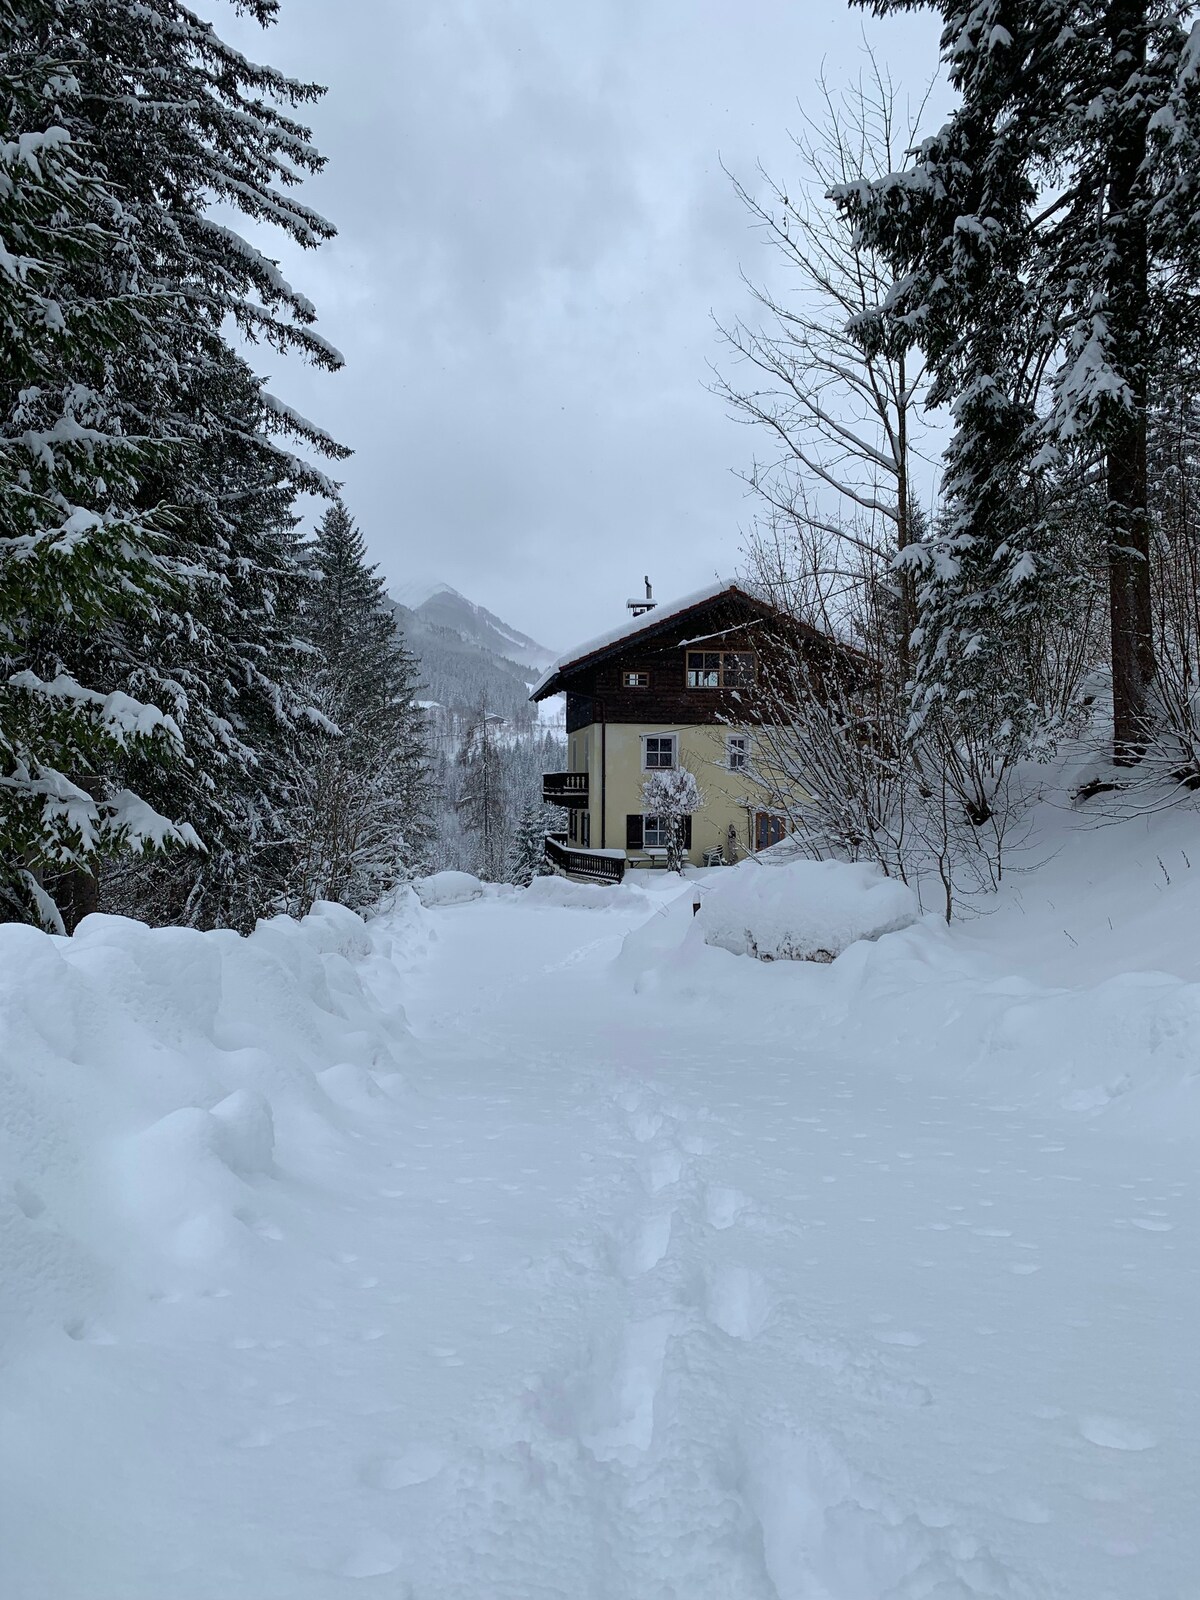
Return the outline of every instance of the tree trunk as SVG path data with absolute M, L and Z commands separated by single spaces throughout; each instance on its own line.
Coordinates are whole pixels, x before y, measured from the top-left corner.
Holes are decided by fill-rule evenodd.
M 1110 259 L 1108 274 L 1108 311 L 1113 363 L 1130 387 L 1130 409 L 1117 420 L 1107 449 L 1107 519 L 1115 762 L 1124 765 L 1134 764 L 1144 752 L 1148 736 L 1149 692 L 1155 669 L 1153 637 L 1147 471 L 1146 336 L 1149 267 L 1147 230 L 1139 177 L 1148 142 L 1148 112 L 1141 109 L 1144 99 L 1131 92 L 1131 80 L 1145 69 L 1147 49 L 1146 0 L 1110 0 L 1108 30 L 1115 95 L 1119 109 L 1109 149 L 1108 220 Z
M 1115 761 L 1120 765 L 1134 765 L 1144 752 L 1148 735 L 1149 692 L 1155 669 L 1152 623 L 1149 523 L 1147 511 L 1146 422 L 1144 413 L 1132 418 L 1108 451 L 1108 549 Z

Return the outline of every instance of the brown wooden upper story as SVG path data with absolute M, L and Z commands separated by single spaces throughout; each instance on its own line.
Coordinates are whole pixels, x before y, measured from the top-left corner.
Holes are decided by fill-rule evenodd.
M 832 640 L 791 620 L 732 581 L 715 587 L 679 604 L 648 611 L 615 634 L 562 658 L 535 687 L 530 698 L 537 700 L 565 691 L 567 733 L 598 723 L 660 723 L 671 726 L 751 723 L 762 721 L 762 684 L 773 671 L 780 649 L 792 649 L 799 635 L 810 649 L 832 653 Z

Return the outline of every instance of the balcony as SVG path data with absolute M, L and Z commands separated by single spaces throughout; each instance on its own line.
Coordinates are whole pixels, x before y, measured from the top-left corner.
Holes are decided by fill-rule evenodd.
M 563 772 L 543 774 L 543 800 L 547 803 L 565 807 L 586 807 L 589 802 L 589 781 L 587 772 Z
M 623 880 L 626 865 L 624 852 L 619 850 L 600 850 L 571 846 L 566 841 L 566 834 L 553 834 L 546 837 L 546 860 L 555 870 L 575 878 L 582 878 L 601 883 L 618 884 Z

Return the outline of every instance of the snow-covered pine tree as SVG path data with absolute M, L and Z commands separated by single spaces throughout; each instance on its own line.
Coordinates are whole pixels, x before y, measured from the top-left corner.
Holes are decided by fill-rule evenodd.
M 329 493 L 332 485 L 291 446 L 334 456 L 345 452 L 270 394 L 226 332 L 334 367 L 341 359 L 313 329 L 314 309 L 265 255 L 230 226 L 228 212 L 280 227 L 299 245 L 312 248 L 334 231 L 290 192 L 323 162 L 293 111 L 323 92 L 247 60 L 178 0 L 152 0 L 135 8 L 120 0 L 58 0 L 39 27 L 44 45 L 75 64 L 75 85 L 52 96 L 53 113 L 101 162 L 111 187 L 118 247 L 101 253 L 80 286 L 157 295 L 171 313 L 113 354 L 112 373 L 125 431 L 167 437 L 177 448 L 142 480 L 142 500 L 173 507 L 169 555 L 191 576 L 182 600 L 160 606 L 140 628 L 104 641 L 107 686 L 162 699 L 183 732 L 188 761 L 155 792 L 164 808 L 194 818 L 209 853 L 114 875 L 108 890 L 112 907 L 162 920 L 247 927 L 284 892 L 288 856 L 284 819 L 296 742 L 305 738 L 292 614 L 303 579 L 294 554 L 292 504 L 297 492 Z M 277 14 L 276 0 L 251 0 L 245 8 L 264 26 Z
M 547 828 L 546 808 L 540 799 L 530 798 L 518 813 L 508 854 L 508 881 L 526 888 L 535 877 L 549 874 L 545 844 Z
M 389 609 L 382 581 L 367 560 L 364 539 L 340 501 L 334 501 L 322 521 L 307 557 L 314 580 L 305 610 L 305 638 L 312 651 L 309 681 L 314 709 L 323 726 L 323 736 L 307 751 L 296 779 L 292 832 L 297 844 L 289 903 L 302 912 L 316 899 L 333 899 L 357 909 L 375 903 L 390 887 L 428 865 L 434 810 L 423 713 L 416 702 L 417 668 Z
M 482 702 L 476 708 L 464 735 L 457 759 L 460 775 L 458 809 L 473 857 L 471 869 L 487 881 L 503 881 L 507 855 L 508 788 L 498 733 L 503 720 L 490 714 Z
M 57 7 L 28 0 L 19 9 L 0 4 L 0 318 L 5 356 L 0 378 L 0 916 L 62 926 L 59 909 L 45 884 L 90 878 L 101 858 L 118 850 L 197 842 L 189 827 L 172 824 L 138 794 L 104 776 L 127 759 L 155 769 L 180 757 L 180 730 L 158 707 L 112 691 L 81 669 L 79 642 L 141 623 L 168 600 L 175 574 L 164 550 L 165 519 L 153 501 L 138 501 L 138 484 L 163 451 L 162 430 L 127 428 L 112 374 L 117 354 L 153 329 L 159 305 L 139 284 L 78 293 L 78 282 L 121 243 L 113 216 L 119 209 L 90 148 L 77 145 L 53 116 L 53 101 L 73 93 L 71 67 L 44 44 Z
M 888 257 L 897 283 L 877 315 L 877 325 L 910 331 L 926 353 L 934 379 L 933 400 L 953 405 L 956 426 L 945 486 L 951 516 L 939 536 L 917 552 L 923 627 L 921 674 L 927 697 L 968 695 L 988 655 L 1002 675 L 997 625 L 1043 605 L 1072 574 L 1058 570 L 1057 486 L 1069 491 L 1098 463 L 1107 488 L 1102 551 L 1108 566 L 1116 757 L 1133 760 L 1146 740 L 1153 664 L 1145 423 L 1151 380 L 1161 365 L 1195 364 L 1200 333 L 1200 50 L 1188 0 L 862 0 L 878 14 L 929 7 L 943 16 L 942 58 L 960 101 L 940 132 L 918 148 L 907 171 L 838 191 L 866 243 Z

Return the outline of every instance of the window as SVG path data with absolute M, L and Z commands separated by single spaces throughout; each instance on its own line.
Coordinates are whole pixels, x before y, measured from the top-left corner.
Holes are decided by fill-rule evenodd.
M 585 810 L 574 808 L 570 811 L 568 822 L 568 835 L 570 843 L 583 847 L 590 847 L 590 814 Z
M 701 652 L 689 651 L 687 655 L 687 684 L 689 688 L 719 688 L 721 658 L 721 652 Z
M 755 851 L 766 849 L 783 839 L 786 829 L 785 820 L 781 817 L 762 812 L 755 815 Z
M 622 678 L 623 686 L 629 688 L 648 688 L 650 683 L 650 676 L 648 671 L 623 671 Z
M 753 685 L 757 679 L 757 657 L 753 652 L 737 651 L 688 651 L 686 658 L 686 679 L 688 687 L 694 689 L 739 688 Z
M 667 848 L 667 824 L 666 819 L 648 815 L 643 817 L 643 840 L 645 849 L 662 848 Z
M 726 744 L 726 763 L 729 771 L 744 771 L 748 768 L 750 743 L 748 735 L 727 735 Z
M 627 819 L 627 841 L 626 846 L 628 850 L 666 850 L 668 846 L 669 823 L 665 817 L 632 814 Z M 681 818 L 682 846 L 685 851 L 690 850 L 692 839 L 692 817 L 688 815 Z
M 672 735 L 650 736 L 643 736 L 643 770 L 673 769 L 676 764 L 676 736 Z

